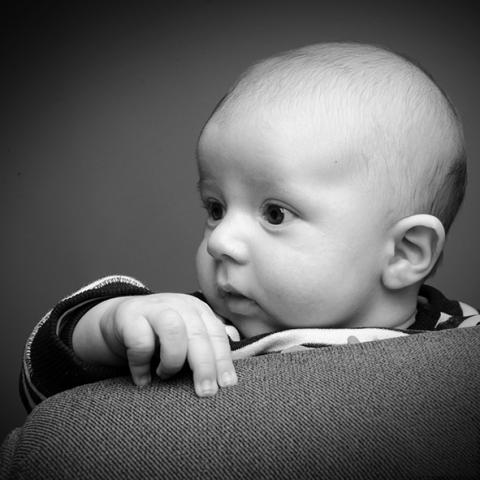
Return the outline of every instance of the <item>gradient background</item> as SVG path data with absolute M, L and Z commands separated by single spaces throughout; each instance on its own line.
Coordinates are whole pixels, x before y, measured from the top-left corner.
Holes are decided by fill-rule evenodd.
M 0 438 L 26 418 L 17 391 L 17 382 L 24 342 L 37 321 L 57 300 L 84 284 L 106 274 L 123 273 L 137 277 L 156 290 L 190 291 L 196 288 L 193 257 L 202 231 L 203 216 L 195 189 L 196 176 L 194 152 L 198 131 L 218 100 L 240 72 L 252 62 L 279 51 L 321 41 L 347 40 L 382 44 L 413 57 L 425 66 L 453 99 L 464 119 L 469 155 L 470 190 L 448 243 L 443 266 L 432 282 L 450 296 L 478 305 L 477 283 L 480 255 L 477 249 L 480 170 L 477 160 L 480 152 L 477 118 L 479 107 L 479 17 L 458 1 L 451 6 L 437 1 L 427 2 L 279 1 L 229 2 L 225 0 L 133 2 L 18 1 L 1 3 L 0 155 L 1 283 L 0 358 L 2 399 Z

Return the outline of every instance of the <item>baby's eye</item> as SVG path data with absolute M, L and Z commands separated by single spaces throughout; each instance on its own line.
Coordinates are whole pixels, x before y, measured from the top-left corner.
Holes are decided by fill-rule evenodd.
M 274 225 L 279 225 L 288 221 L 293 218 L 293 214 L 286 208 L 279 205 L 273 204 L 267 204 L 264 208 L 262 214 L 264 218 L 269 224 Z
M 214 221 L 218 221 L 222 219 L 224 214 L 224 209 L 221 203 L 215 200 L 207 200 L 205 203 L 205 208 L 207 212 L 209 219 L 213 220 Z

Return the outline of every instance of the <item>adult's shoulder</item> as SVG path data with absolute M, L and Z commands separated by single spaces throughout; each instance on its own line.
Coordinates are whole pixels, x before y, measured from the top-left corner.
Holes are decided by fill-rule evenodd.
M 11 478 L 122 478 L 320 478 L 377 477 L 381 478 L 456 477 L 474 477 L 480 466 L 478 435 L 480 431 L 480 354 L 480 328 L 473 327 L 409 335 L 387 340 L 319 348 L 306 351 L 264 355 L 235 361 L 240 384 L 220 391 L 215 397 L 201 399 L 195 396 L 190 376 L 186 374 L 164 383 L 156 381 L 149 387 L 136 388 L 127 377 L 111 379 L 74 388 L 47 399 L 35 408 L 18 434 L 12 434 L 2 448 L 8 455 Z

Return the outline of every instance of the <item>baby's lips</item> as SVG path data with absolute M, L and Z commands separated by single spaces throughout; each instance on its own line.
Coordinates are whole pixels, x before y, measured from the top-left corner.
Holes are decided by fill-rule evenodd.
M 224 283 L 226 284 L 219 284 L 218 287 L 219 292 L 222 297 L 229 296 L 241 298 L 249 298 L 244 295 L 237 289 L 230 284 L 228 283 Z

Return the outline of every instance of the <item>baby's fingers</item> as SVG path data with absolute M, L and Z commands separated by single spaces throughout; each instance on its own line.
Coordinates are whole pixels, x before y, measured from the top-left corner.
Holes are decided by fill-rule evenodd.
M 121 332 L 126 352 L 129 367 L 134 383 L 139 386 L 143 386 L 149 384 L 151 380 L 150 367 L 150 362 L 155 350 L 155 335 L 147 319 L 143 317 L 139 317 L 136 321 L 125 321 Z
M 165 379 L 179 372 L 185 363 L 187 355 L 187 334 L 184 321 L 180 315 L 175 310 L 167 309 L 159 314 L 151 323 L 160 341 L 160 363 L 156 373 L 161 379 Z
M 217 378 L 218 385 L 222 387 L 232 386 L 238 383 L 238 379 L 235 370 L 232 359 L 230 344 L 226 332 L 224 324 L 216 318 L 215 318 L 213 313 L 210 315 L 206 315 L 203 317 L 210 340 L 213 351 L 215 361 Z
M 209 339 L 206 328 L 199 317 L 191 319 L 187 324 L 188 344 L 188 362 L 193 373 L 194 388 L 197 395 L 201 397 L 215 395 L 218 390 L 216 369 L 213 348 Z

